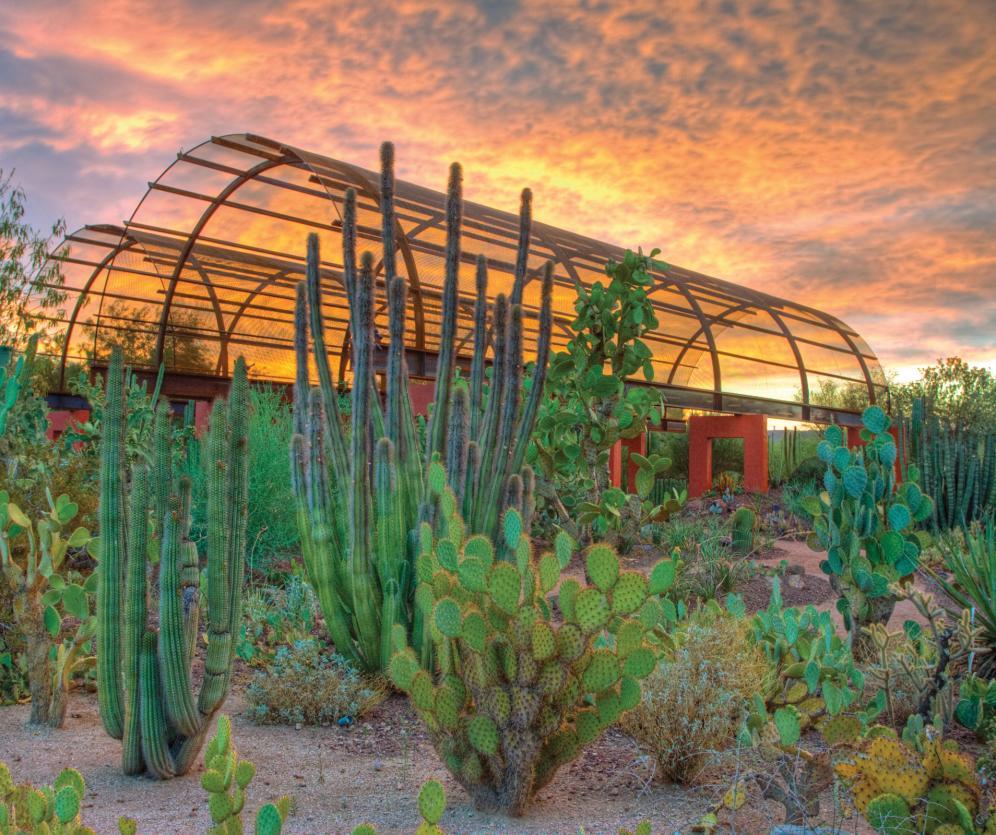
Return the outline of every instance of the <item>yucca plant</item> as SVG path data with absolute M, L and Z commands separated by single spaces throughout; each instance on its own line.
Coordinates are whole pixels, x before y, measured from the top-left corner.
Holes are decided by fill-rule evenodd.
M 941 586 L 949 597 L 962 609 L 968 609 L 976 622 L 983 630 L 982 639 L 991 650 L 979 659 L 978 671 L 983 677 L 990 678 L 996 676 L 996 526 L 991 519 L 983 526 L 977 522 L 965 533 L 963 546 L 953 545 L 950 541 L 940 540 L 946 565 L 953 575 L 950 579 L 940 576 L 932 567 L 926 569 Z M 961 616 L 961 611 L 953 611 L 951 616 L 956 620 Z

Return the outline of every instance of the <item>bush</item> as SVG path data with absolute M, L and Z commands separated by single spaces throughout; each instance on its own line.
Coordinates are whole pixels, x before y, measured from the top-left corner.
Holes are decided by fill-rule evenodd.
M 621 719 L 622 728 L 655 758 L 659 775 L 667 781 L 686 784 L 695 780 L 733 738 L 743 719 L 747 700 L 760 691 L 768 668 L 762 651 L 748 641 L 745 625 L 726 615 L 714 615 L 707 611 L 697 615 L 675 638 L 679 645 L 643 683 L 642 703 Z
M 298 574 L 291 574 L 282 587 L 267 586 L 251 590 L 246 596 L 243 603 L 243 621 L 236 647 L 236 655 L 252 666 L 264 668 L 272 664 L 278 649 L 289 645 L 296 641 L 309 639 L 315 626 L 319 611 L 317 599 L 313 589 Z
M 308 638 L 279 649 L 269 667 L 255 676 L 246 692 L 250 718 L 261 724 L 290 724 L 331 725 L 344 718 L 359 719 L 383 699 L 386 693 L 380 684 L 363 679 L 342 656 L 321 652 L 319 642 Z

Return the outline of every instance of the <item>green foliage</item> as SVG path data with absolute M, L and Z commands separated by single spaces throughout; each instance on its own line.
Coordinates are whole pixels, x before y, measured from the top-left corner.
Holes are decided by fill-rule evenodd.
M 977 432 L 988 433 L 996 431 L 996 376 L 984 366 L 971 366 L 958 356 L 945 359 L 939 359 L 935 365 L 921 368 L 921 376 L 918 380 L 905 384 L 890 384 L 890 394 L 894 409 L 898 413 L 911 414 L 916 400 L 930 402 L 933 413 L 942 421 Z
M 571 558 L 572 544 L 563 532 L 554 551 L 535 560 L 517 510 L 504 515 L 505 539 L 515 562 L 496 561 L 493 544 L 485 537 L 470 534 L 456 510 L 456 499 L 433 469 L 442 467 L 434 463 L 428 479 L 442 488 L 433 495 L 438 531 L 423 526 L 416 569 L 420 585 L 415 597 L 430 624 L 438 667 L 434 675 L 421 669 L 402 629 L 396 627 L 390 673 L 395 684 L 409 694 L 447 768 L 481 808 L 520 816 L 535 792 L 548 783 L 559 769 L 640 700 L 640 680 L 652 672 L 656 654 L 647 641 L 648 633 L 663 618 L 658 595 L 666 592 L 674 582 L 674 564 L 662 560 L 648 578 L 636 572 L 621 571 L 616 553 L 606 545 L 592 546 L 586 557 L 589 586 L 567 578 L 559 587 L 558 606 L 564 621 L 558 624 L 547 598 Z
M 693 782 L 706 766 L 719 760 L 740 725 L 747 701 L 763 684 L 768 668 L 761 650 L 751 643 L 743 622 L 726 615 L 715 615 L 707 608 L 700 610 L 670 635 L 674 647 L 664 653 L 656 669 L 643 683 L 641 703 L 621 720 L 622 728 L 653 756 L 657 773 L 666 780 L 681 783 Z
M 326 626 L 338 652 L 363 672 L 378 672 L 390 663 L 392 627 L 399 625 L 418 649 L 422 665 L 430 666 L 432 646 L 428 625 L 414 604 L 416 543 L 411 535 L 434 510 L 425 505 L 426 467 L 438 461 L 436 490 L 448 482 L 471 532 L 486 534 L 498 547 L 501 560 L 511 556 L 499 527 L 500 512 L 508 506 L 518 509 L 527 532 L 533 504 L 533 476 L 523 461 L 542 391 L 551 330 L 552 267 L 547 265 L 542 284 L 536 369 L 528 396 L 522 394 L 523 347 L 522 304 L 531 219 L 529 191 L 523 192 L 517 262 L 511 295 L 498 294 L 489 315 L 486 259 L 478 258 L 471 379 L 455 379 L 461 203 L 461 168 L 452 166 L 447 199 L 446 273 L 443 282 L 440 346 L 434 404 L 423 442 L 416 430 L 409 398 L 405 352 L 406 280 L 396 274 L 393 147 L 382 146 L 381 208 L 384 248 L 382 263 L 388 298 L 389 336 L 385 409 L 374 392 L 374 263 L 368 252 L 357 270 L 356 194 L 346 191 L 343 222 L 344 281 L 350 302 L 353 382 L 350 433 L 344 431 L 325 346 L 317 236 L 309 238 L 307 281 L 298 286 L 296 329 L 295 433 L 292 440 L 292 477 L 304 564 L 323 611 Z M 309 334 L 320 386 L 309 386 Z M 486 386 L 487 352 L 494 345 L 491 374 Z
M 173 461 L 177 438 L 166 402 L 156 409 L 150 448 L 132 465 L 130 483 L 126 488 L 126 439 L 128 420 L 122 351 L 117 347 L 111 354 L 101 435 L 100 522 L 97 623 L 97 664 L 100 716 L 108 734 L 123 741 L 122 765 L 126 775 L 147 772 L 161 779 L 187 773 L 202 746 L 206 728 L 227 694 L 241 612 L 241 599 L 246 543 L 248 385 L 244 360 L 238 359 L 227 402 L 218 400 L 212 409 L 205 461 L 207 473 L 207 566 L 203 585 L 196 546 L 190 539 L 191 481 Z M 194 696 L 191 666 L 198 643 L 202 595 L 206 597 L 206 645 L 201 690 Z M 150 554 L 158 554 L 158 617 L 154 628 L 148 620 Z
M 654 453 L 637 462 L 641 473 L 637 478 L 638 500 L 631 502 L 624 492 L 608 485 L 608 460 L 611 449 L 620 439 L 637 437 L 662 420 L 663 398 L 651 388 L 625 385 L 627 380 L 638 374 L 648 381 L 653 380 L 652 352 L 642 337 L 658 328 L 654 307 L 647 294 L 652 281 L 651 270 L 665 267 L 654 259 L 657 249 L 648 256 L 628 251 L 621 262 L 610 261 L 605 268 L 608 283 L 596 282 L 590 287 L 576 285 L 575 318 L 571 326 L 574 334 L 564 350 L 551 359 L 545 398 L 530 449 L 529 460 L 539 468 L 541 497 L 556 509 L 562 526 L 577 538 L 589 528 L 598 537 L 661 518 L 662 508 L 649 502 L 655 478 L 670 467 L 670 458 Z
M 945 563 L 951 574 L 950 578 L 941 577 L 934 569 L 927 569 L 959 608 L 970 610 L 974 619 L 982 629 L 982 640 L 989 650 L 979 661 L 979 670 L 986 677 L 996 677 L 996 524 L 989 520 L 984 527 L 977 525 L 964 534 L 964 545 L 954 545 L 947 541 L 942 541 Z M 959 612 L 950 612 L 955 618 L 959 617 Z
M 47 234 L 40 233 L 25 222 L 26 196 L 23 190 L 12 182 L 13 171 L 6 174 L 0 168 L 0 319 L 4 324 L 3 338 L 6 345 L 23 349 L 31 333 L 54 337 L 58 330 L 54 323 L 62 320 L 59 307 L 66 299 L 60 261 L 49 255 L 64 255 L 66 250 L 54 251 L 54 243 L 62 239 L 66 231 L 64 220 L 57 221 Z
M 980 428 L 968 423 L 961 423 L 939 417 L 932 402 L 918 398 L 913 400 L 909 420 L 900 423 L 908 439 L 909 457 L 921 475 L 923 488 L 934 498 L 935 506 L 929 520 L 934 530 L 949 530 L 957 526 L 963 528 L 996 512 L 996 417 L 989 425 Z
M 204 771 L 201 777 L 201 785 L 208 794 L 208 806 L 212 821 L 208 835 L 240 835 L 243 831 L 242 813 L 245 805 L 248 788 L 256 773 L 256 767 L 252 762 L 239 758 L 232 740 L 231 722 L 223 713 L 218 719 L 215 736 L 206 745 L 204 759 Z M 290 809 L 290 799 L 286 796 L 274 803 L 268 803 L 259 808 L 255 821 L 254 832 L 258 835 L 279 835 Z
M 821 567 L 839 596 L 837 606 L 851 635 L 855 651 L 860 652 L 864 640 L 861 629 L 868 624 L 887 622 L 897 600 L 892 584 L 909 581 L 917 567 L 922 544 L 913 530 L 914 523 L 931 518 L 933 503 L 918 487 L 916 469 L 911 467 L 904 482 L 897 487 L 894 467 L 898 453 L 896 444 L 889 432 L 890 420 L 878 406 L 870 406 L 863 414 L 862 439 L 867 443 L 862 449 L 848 450 L 844 432 L 839 426 L 829 426 L 817 454 L 826 465 L 823 494 L 804 503 L 814 518 L 814 531 L 809 540 L 810 548 L 827 551 L 827 558 L 821 562 Z
M 264 667 L 272 663 L 277 650 L 298 641 L 310 638 L 315 626 L 319 609 L 314 590 L 300 576 L 295 564 L 295 572 L 288 576 L 284 584 L 278 587 L 270 586 L 250 590 L 243 602 L 243 622 L 236 647 L 236 655 L 251 666 Z
M 92 640 L 96 627 L 91 604 L 96 577 L 81 584 L 66 564 L 67 552 L 85 548 L 90 541 L 90 533 L 82 527 L 69 528 L 78 513 L 78 506 L 64 494 L 55 499 L 47 492 L 48 513 L 33 521 L 10 497 L 6 490 L 0 490 L 0 563 L 4 580 L 13 596 L 13 613 L 25 641 L 25 661 L 32 702 L 30 722 L 60 727 L 64 721 L 70 687 L 74 673 L 92 662 Z M 64 635 L 63 623 L 77 622 L 76 628 Z
M 29 388 L 31 371 L 37 349 L 38 335 L 33 335 L 28 341 L 26 350 L 14 360 L 11 346 L 0 347 L 0 437 L 6 433 L 8 420 L 22 395 Z
M 246 691 L 250 719 L 262 724 L 311 725 L 332 725 L 342 720 L 350 723 L 361 718 L 384 698 L 384 688 L 377 683 L 364 680 L 342 656 L 322 651 L 319 642 L 313 639 L 300 639 L 278 649 L 271 661 L 266 662 L 254 676 Z
M 992 735 L 996 729 L 996 680 L 986 679 L 970 674 L 960 684 L 959 697 L 954 714 L 955 718 L 960 724 L 976 733 L 980 740 L 987 741 L 987 735 Z

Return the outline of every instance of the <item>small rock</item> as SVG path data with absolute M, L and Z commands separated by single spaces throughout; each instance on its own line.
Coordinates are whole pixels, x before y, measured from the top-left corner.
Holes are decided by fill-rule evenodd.
M 794 574 L 786 576 L 786 585 L 797 590 L 805 588 L 805 580 L 803 575 Z
M 380 759 L 375 759 L 373 765 L 373 770 L 378 772 L 382 770 L 382 764 Z

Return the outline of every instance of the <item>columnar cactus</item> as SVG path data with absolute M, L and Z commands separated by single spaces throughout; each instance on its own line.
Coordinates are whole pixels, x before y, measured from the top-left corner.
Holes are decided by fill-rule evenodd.
M 921 545 L 913 529 L 914 522 L 930 519 L 934 504 L 917 486 L 915 468 L 910 468 L 907 481 L 897 487 L 895 473 L 897 446 L 889 432 L 890 420 L 878 406 L 870 406 L 864 411 L 862 437 L 866 444 L 863 448 L 852 450 L 847 447 L 843 431 L 839 426 L 829 426 L 818 448 L 818 456 L 827 464 L 822 495 L 808 498 L 806 507 L 814 516 L 814 531 L 809 540 L 810 548 L 827 551 L 827 558 L 820 563 L 838 596 L 837 607 L 851 636 L 852 648 L 858 658 L 868 651 L 861 628 L 873 623 L 887 623 L 897 599 L 891 584 L 908 582 L 917 568 Z
M 608 545 L 596 545 L 587 552 L 588 586 L 560 576 L 571 557 L 573 542 L 562 533 L 553 551 L 535 561 L 521 515 L 513 508 L 503 514 L 503 539 L 514 555 L 514 562 L 500 561 L 490 538 L 471 532 L 457 513 L 457 499 L 446 485 L 446 473 L 437 462 L 428 469 L 428 488 L 437 500 L 437 531 L 423 523 L 418 544 L 416 605 L 427 614 L 438 664 L 435 675 L 421 669 L 415 651 L 406 645 L 404 629 L 395 628 L 396 651 L 389 669 L 393 682 L 410 695 L 447 767 L 480 808 L 520 816 L 533 795 L 553 778 L 557 770 L 641 700 L 640 680 L 653 671 L 658 657 L 645 638 L 662 617 L 657 596 L 673 584 L 675 567 L 671 561 L 660 561 L 648 578 L 636 571 L 621 571 L 617 555 Z M 558 625 L 547 597 L 559 585 L 557 604 L 564 620 Z
M 8 346 L 0 346 L 0 437 L 5 433 L 8 416 L 30 379 L 31 370 L 37 347 L 38 335 L 33 335 L 29 340 L 26 350 L 14 362 L 12 349 Z
M 246 540 L 248 387 L 244 361 L 238 359 L 227 402 L 217 401 L 213 407 L 205 462 L 207 474 L 207 642 L 202 685 L 198 694 L 193 693 L 191 668 L 199 631 L 201 593 L 197 548 L 189 539 L 191 482 L 174 474 L 171 457 L 173 432 L 167 403 L 159 405 L 154 424 L 150 464 L 136 463 L 126 488 L 123 460 L 125 420 L 122 351 L 114 348 L 109 366 L 101 454 L 99 522 L 100 526 L 97 609 L 99 710 L 108 734 L 123 741 L 123 770 L 128 774 L 147 772 L 160 779 L 186 773 L 199 753 L 210 721 L 226 697 L 234 654 L 236 630 L 241 618 L 241 594 Z M 159 549 L 158 618 L 149 617 L 147 580 L 149 548 Z
M 757 515 L 750 507 L 741 506 L 734 512 L 731 523 L 732 535 L 732 547 L 737 554 L 748 555 L 754 552 L 755 534 L 757 526 Z
M 396 273 L 393 150 L 387 143 L 382 150 L 381 200 L 383 251 L 382 264 L 389 314 L 385 408 L 375 390 L 374 261 L 366 252 L 357 266 L 356 195 L 347 190 L 343 214 L 343 281 L 349 299 L 353 381 L 350 433 L 344 430 L 326 350 L 317 237 L 308 239 L 307 281 L 298 286 L 296 320 L 295 434 L 291 444 L 292 476 L 305 566 L 337 651 L 363 671 L 383 670 L 390 661 L 392 628 L 399 623 L 410 635 L 425 665 L 429 663 L 432 642 L 413 602 L 415 553 L 412 534 L 434 511 L 424 500 L 424 473 L 427 462 L 442 460 L 472 531 L 497 536 L 499 510 L 513 505 L 528 517 L 532 504 L 532 473 L 522 465 L 544 381 L 550 339 L 552 274 L 549 264 L 544 274 L 535 375 L 528 398 L 521 402 L 523 363 L 521 298 L 529 240 L 529 192 L 523 192 L 519 252 L 511 297 L 497 296 L 489 335 L 486 261 L 478 259 L 473 363 L 469 380 L 454 379 L 456 356 L 457 279 L 460 260 L 461 176 L 459 165 L 451 168 L 447 204 L 446 273 L 443 288 L 441 333 L 435 397 L 424 445 L 418 440 L 409 397 L 405 344 L 406 280 Z M 495 347 L 490 385 L 485 385 L 486 352 L 491 339 Z M 309 386 L 309 335 L 319 386 Z

